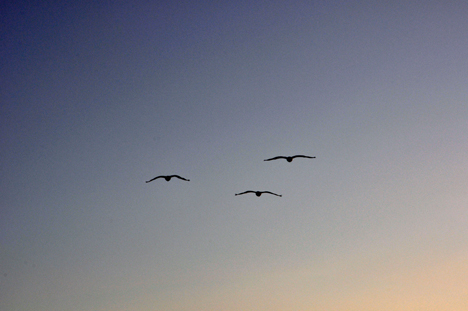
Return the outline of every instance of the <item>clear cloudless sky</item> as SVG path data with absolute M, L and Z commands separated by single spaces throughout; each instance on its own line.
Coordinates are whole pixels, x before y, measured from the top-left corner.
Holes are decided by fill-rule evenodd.
M 210 310 L 243 311 L 316 310 L 321 311 L 468 310 L 468 2 L 461 1 L 21 1 L 3 1 L 0 8 L 0 303 L 1 311 L 83 311 Z M 297 154 L 317 156 L 313 159 L 262 161 L 270 157 Z M 233 195 L 246 190 L 270 190 L 280 196 Z M 145 184 L 151 177 L 175 173 L 191 180 L 156 180 Z

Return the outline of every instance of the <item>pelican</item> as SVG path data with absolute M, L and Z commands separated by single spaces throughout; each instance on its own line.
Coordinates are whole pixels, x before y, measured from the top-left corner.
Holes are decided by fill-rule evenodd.
M 274 195 L 281 197 L 283 196 L 281 195 L 279 195 L 275 193 L 268 191 L 255 191 L 249 190 L 244 192 L 236 194 L 235 195 L 235 196 L 240 195 L 242 195 L 248 193 L 255 193 L 256 196 L 259 197 L 264 193 L 266 193 Z
M 298 158 L 299 157 L 304 158 L 308 158 L 312 159 L 317 157 L 314 156 L 314 157 L 302 155 L 295 155 L 293 156 L 279 156 L 268 159 L 263 160 L 266 161 L 268 161 L 280 159 L 286 159 L 288 163 L 289 162 L 292 162 L 294 158 Z
M 175 177 L 181 179 L 181 180 L 190 181 L 189 179 L 186 179 L 178 175 L 160 175 L 162 176 L 158 176 L 147 181 L 145 182 L 147 183 L 151 182 L 159 178 L 163 178 L 168 182 L 170 181 L 172 177 Z

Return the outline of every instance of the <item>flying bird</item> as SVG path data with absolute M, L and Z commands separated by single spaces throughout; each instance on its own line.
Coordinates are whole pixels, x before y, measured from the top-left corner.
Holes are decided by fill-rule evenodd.
M 236 194 L 234 194 L 236 195 L 234 196 L 241 195 L 248 193 L 255 193 L 256 196 L 259 197 L 264 193 L 266 193 L 281 197 L 283 196 L 281 195 L 279 195 L 275 193 L 268 191 L 255 191 L 249 190 L 244 192 Z
M 172 177 L 175 177 L 181 179 L 181 180 L 190 181 L 189 179 L 186 179 L 178 175 L 170 175 L 164 176 L 166 175 L 160 175 L 162 176 L 158 176 L 147 181 L 145 182 L 148 183 L 155 180 L 159 178 L 163 178 L 168 182 L 170 181 Z
M 295 155 L 293 156 L 279 156 L 268 159 L 263 160 L 266 161 L 268 161 L 280 159 L 286 159 L 288 163 L 289 162 L 292 162 L 294 158 L 298 158 L 299 157 L 304 158 L 308 158 L 312 159 L 317 157 L 306 156 L 304 155 Z

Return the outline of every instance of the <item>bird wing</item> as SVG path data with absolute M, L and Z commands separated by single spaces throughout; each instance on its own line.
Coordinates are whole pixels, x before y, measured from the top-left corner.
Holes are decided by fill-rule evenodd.
M 275 157 L 268 159 L 263 160 L 265 161 L 269 161 L 283 158 L 286 159 L 286 157 L 282 156 L 279 156 Z
M 154 180 L 159 178 L 163 178 L 165 176 L 159 176 L 155 177 L 145 182 L 148 183 L 154 181 Z
M 255 191 L 247 190 L 249 191 L 247 191 L 240 193 L 235 194 L 235 196 L 244 194 L 249 193 L 255 193 Z
M 190 181 L 191 180 L 182 177 L 178 175 L 171 175 L 171 177 L 175 177 L 186 181 Z
M 302 155 L 294 155 L 296 156 L 292 156 L 292 158 L 302 157 L 303 158 L 317 158 L 315 157 L 308 156 Z
M 269 191 L 262 191 L 262 193 L 266 193 L 274 195 L 281 197 L 283 196 Z

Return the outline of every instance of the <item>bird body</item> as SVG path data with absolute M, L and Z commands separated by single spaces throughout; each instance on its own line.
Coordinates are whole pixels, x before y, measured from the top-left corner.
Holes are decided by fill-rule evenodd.
M 295 155 L 293 156 L 279 156 L 268 159 L 263 160 L 266 161 L 268 161 L 280 159 L 284 159 L 288 162 L 292 162 L 294 158 L 298 158 L 299 157 L 304 158 L 308 158 L 312 159 L 317 157 L 306 156 L 304 155 Z
M 235 195 L 235 196 L 244 194 L 249 193 L 253 193 L 258 197 L 259 197 L 264 193 L 270 194 L 281 197 L 283 196 L 269 191 L 255 191 L 249 190 L 244 192 L 236 194 Z
M 147 183 L 151 182 L 159 178 L 164 178 L 167 182 L 171 180 L 172 177 L 175 177 L 185 181 L 189 181 L 191 180 L 182 177 L 178 175 L 160 175 L 162 176 L 158 176 L 151 179 L 145 182 Z

